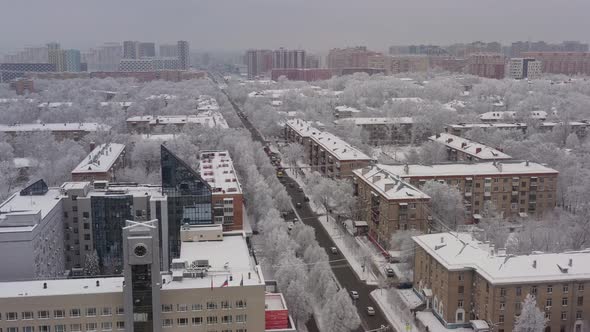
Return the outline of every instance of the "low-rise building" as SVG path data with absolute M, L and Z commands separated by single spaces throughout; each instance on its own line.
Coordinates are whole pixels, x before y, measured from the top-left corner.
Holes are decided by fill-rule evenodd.
M 590 314 L 590 302 L 584 296 L 586 284 L 590 284 L 590 265 L 584 263 L 590 259 L 590 250 L 559 253 L 535 253 L 528 255 L 506 254 L 506 250 L 495 248 L 487 242 L 478 241 L 469 233 L 448 233 L 428 234 L 413 237 L 416 247 L 415 251 L 414 288 L 439 320 L 448 328 L 467 327 L 472 320 L 486 321 L 490 331 L 499 331 L 512 332 L 516 319 L 521 313 L 522 303 L 528 294 L 535 296 L 538 308 L 544 313 L 547 323 L 545 331 L 585 331 L 588 327 L 588 318 Z
M 430 197 L 422 192 L 416 187 L 404 181 L 399 177 L 376 166 L 368 166 L 353 171 L 354 176 L 353 181 L 355 194 L 359 197 L 360 204 L 368 225 L 368 233 L 369 237 L 384 247 L 388 247 L 391 235 L 400 230 L 409 230 L 413 229 L 427 232 L 430 228 Z
M 455 163 L 427 165 L 380 165 L 383 170 L 390 173 L 419 188 L 428 181 L 439 181 L 456 187 L 463 195 L 466 208 L 469 218 L 480 219 L 480 214 L 483 210 L 485 202 L 491 201 L 501 215 L 505 218 L 528 215 L 541 216 L 546 212 L 550 211 L 556 206 L 558 171 L 537 163 L 525 161 L 504 161 L 502 162 L 486 162 L 470 164 L 459 164 Z
M 457 136 L 462 137 L 467 132 L 473 129 L 481 129 L 487 132 L 487 131 L 502 130 L 526 133 L 527 127 L 527 123 L 502 123 L 492 122 L 490 123 L 474 123 L 466 124 L 464 123 L 447 125 L 445 129 L 447 133 Z
M 0 270 L 0 281 L 63 277 L 65 270 L 65 252 L 62 217 L 63 211 L 61 200 L 62 192 L 57 188 L 48 188 L 42 179 L 31 184 L 19 192 L 12 195 L 0 205 L 0 261 L 3 266 Z
M 499 122 L 506 121 L 521 120 L 527 117 L 536 120 L 540 120 L 542 121 L 547 119 L 548 114 L 544 111 L 532 111 L 529 113 L 517 114 L 517 112 L 511 111 L 493 111 L 480 114 L 479 118 L 483 122 Z
M 131 117 L 126 120 L 128 131 L 136 133 L 150 133 L 158 129 L 166 129 L 165 127 L 170 126 L 172 131 L 176 131 L 180 130 L 187 124 L 212 128 L 216 128 L 225 129 L 230 128 L 220 112 L 213 111 L 205 111 L 198 114 L 184 115 L 138 116 Z
M 353 176 L 352 170 L 367 166 L 372 160 L 371 158 L 356 148 L 350 145 L 338 137 L 330 133 L 322 131 L 311 126 L 311 123 L 298 119 L 288 120 L 285 126 L 285 137 L 288 142 L 296 142 L 304 146 L 305 154 L 305 161 L 317 171 L 324 175 L 331 177 L 342 178 Z
M 107 125 L 96 123 L 30 123 L 28 124 L 0 125 L 0 133 L 4 133 L 13 136 L 20 134 L 39 132 L 50 132 L 58 140 L 69 139 L 76 140 L 80 139 L 89 133 L 104 131 L 108 132 L 111 128 Z
M 337 120 L 337 124 L 347 124 L 349 123 L 362 128 L 363 136 L 369 144 L 379 145 L 392 144 L 405 144 L 426 139 L 426 137 L 414 137 L 414 133 L 413 128 L 414 122 L 411 117 L 398 117 L 394 118 L 384 117 L 371 118 L 367 117 L 359 117 L 355 118 L 348 118 Z
M 472 161 L 477 162 L 507 160 L 512 159 L 512 157 L 506 154 L 501 151 L 479 143 L 457 136 L 446 133 L 442 133 L 429 137 L 431 141 L 445 145 L 447 149 L 447 159 L 450 161 Z
M 244 203 L 242 189 L 228 151 L 206 151 L 201 153 L 200 157 L 199 172 L 202 178 L 209 183 L 212 189 L 212 199 L 214 219 L 215 223 L 222 224 L 224 231 L 240 231 L 244 229 Z
M 339 119 L 349 118 L 354 117 L 360 114 L 362 111 L 353 107 L 351 107 L 342 105 L 340 106 L 336 106 L 334 109 L 334 116 Z
M 116 181 L 116 171 L 124 166 L 125 146 L 124 144 L 109 143 L 107 144 L 102 144 L 92 149 L 89 155 L 82 160 L 72 171 L 72 181 L 91 181 L 102 180 L 112 182 Z

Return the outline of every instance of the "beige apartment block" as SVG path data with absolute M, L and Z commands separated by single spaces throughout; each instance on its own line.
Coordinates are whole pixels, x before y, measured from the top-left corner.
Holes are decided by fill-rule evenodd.
M 548 320 L 545 332 L 558 331 L 569 331 L 578 332 L 587 331 L 590 314 L 590 302 L 584 299 L 585 286 L 590 282 L 590 266 L 586 263 L 590 257 L 590 250 L 561 253 L 543 253 L 527 255 L 507 255 L 505 250 L 495 248 L 487 243 L 478 241 L 469 233 L 439 233 L 417 236 L 412 239 L 416 242 L 415 256 L 414 289 L 443 324 L 449 328 L 467 326 L 473 319 L 486 321 L 491 331 L 504 332 L 512 332 L 516 317 L 521 313 L 522 303 L 527 294 L 535 295 L 538 306 Z

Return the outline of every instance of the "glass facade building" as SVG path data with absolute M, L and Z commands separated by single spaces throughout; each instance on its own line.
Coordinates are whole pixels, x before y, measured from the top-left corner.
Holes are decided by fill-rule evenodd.
M 180 254 L 180 229 L 183 224 L 198 225 L 206 225 L 213 224 L 212 209 L 212 190 L 206 181 L 202 179 L 200 175 L 163 145 L 161 147 L 161 158 L 162 192 L 167 196 L 168 214 L 168 234 L 163 234 L 163 236 L 167 236 L 169 248 L 169 259 L 178 258 Z

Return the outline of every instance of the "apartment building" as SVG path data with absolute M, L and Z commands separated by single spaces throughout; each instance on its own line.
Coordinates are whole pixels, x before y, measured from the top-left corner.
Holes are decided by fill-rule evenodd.
M 296 142 L 303 145 L 305 152 L 305 161 L 315 170 L 328 177 L 344 178 L 353 176 L 352 170 L 368 166 L 372 159 L 368 156 L 356 148 L 350 145 L 338 137 L 330 133 L 321 131 L 311 126 L 311 123 L 298 119 L 288 120 L 285 126 L 285 137 L 288 142 Z
M 70 139 L 77 141 L 89 133 L 100 132 L 108 132 L 111 128 L 107 125 L 96 123 L 30 123 L 28 124 L 0 125 L 0 133 L 4 133 L 13 136 L 30 133 L 39 132 L 50 132 L 57 140 Z
M 224 231 L 244 230 L 244 201 L 241 186 L 228 151 L 205 151 L 200 154 L 199 172 L 203 178 L 212 187 L 212 199 L 214 220 L 216 224 L 222 224 Z
M 467 124 L 463 123 L 457 124 L 451 124 L 446 126 L 445 131 L 452 135 L 461 137 L 465 135 L 465 133 L 473 129 L 481 129 L 487 132 L 489 131 L 502 130 L 526 133 L 527 127 L 527 123 L 505 123 L 491 122 L 489 123 L 471 123 Z
M 272 55 L 273 64 L 272 69 L 286 69 L 305 68 L 305 50 L 292 50 L 281 48 L 277 50 L 273 50 Z
M 447 149 L 447 159 L 450 161 L 470 161 L 477 162 L 492 161 L 507 160 L 512 159 L 512 157 L 498 150 L 476 142 L 460 137 L 446 133 L 442 133 L 430 137 L 429 139 L 434 142 L 445 145 Z
M 424 140 L 427 137 L 415 137 L 413 129 L 414 125 L 414 120 L 410 117 L 399 117 L 395 118 L 383 117 L 380 118 L 357 117 L 353 118 L 347 118 L 334 121 L 339 125 L 351 124 L 361 128 L 367 143 L 375 145 L 394 144 L 408 144 L 412 142 Z
M 247 66 L 247 75 L 248 79 L 253 79 L 259 76 L 264 75 L 272 69 L 273 65 L 273 52 L 269 50 L 256 49 L 246 50 L 245 59 L 245 63 Z
M 483 122 L 496 122 L 516 120 L 521 120 L 525 118 L 530 118 L 530 119 L 543 121 L 547 119 L 548 115 L 546 111 L 535 111 L 525 112 L 521 114 L 517 114 L 517 112 L 511 111 L 493 111 L 491 112 L 486 112 L 479 115 L 480 120 Z
M 229 127 L 222 114 L 216 111 L 204 111 L 197 114 L 184 115 L 138 116 L 131 117 L 126 120 L 128 131 L 136 133 L 150 133 L 160 131 L 165 131 L 176 132 L 180 131 L 187 125 L 202 126 L 212 128 L 228 129 Z
M 341 106 L 336 106 L 334 109 L 334 116 L 339 119 L 355 117 L 362 113 L 362 111 L 356 108 L 343 105 L 339 105 Z
M 72 171 L 72 181 L 94 181 L 99 180 L 112 182 L 116 181 L 116 171 L 124 166 L 125 162 L 125 144 L 108 143 L 94 147 L 87 157 L 84 158 Z
M 537 79 L 541 77 L 542 71 L 542 62 L 533 58 L 511 58 L 509 64 L 509 77 L 516 79 Z
M 141 222 L 128 221 L 123 230 L 124 272 L 122 277 L 46 280 L 0 283 L 0 328 L 4 331 L 16 332 L 33 331 L 79 332 L 102 331 L 185 331 L 189 329 L 197 331 L 266 331 L 266 324 L 279 321 L 268 320 L 266 307 L 276 308 L 276 298 L 265 293 L 265 281 L 259 266 L 255 264 L 243 235 L 224 236 L 219 226 L 215 229 L 185 227 L 182 231 L 182 255 L 172 263 L 172 268 L 159 272 L 158 224 L 156 220 Z M 293 332 L 292 320 L 288 319 L 288 326 L 282 331 Z M 285 327 L 284 320 L 275 326 Z
M 590 314 L 590 301 L 584 298 L 585 288 L 590 280 L 589 264 L 585 264 L 590 257 L 590 250 L 561 253 L 536 253 L 528 255 L 508 255 L 504 249 L 495 248 L 489 244 L 477 240 L 469 233 L 437 233 L 412 237 L 416 245 L 415 253 L 414 288 L 434 314 L 447 328 L 454 328 L 468 326 L 470 321 L 477 320 L 486 322 L 490 331 L 503 332 L 512 332 L 516 318 L 522 311 L 522 302 L 528 294 L 534 295 L 539 309 L 544 312 L 547 320 L 545 331 L 569 331 L 582 332 L 588 329 L 588 318 Z
M 380 53 L 368 50 L 365 46 L 359 46 L 355 47 L 350 47 L 342 49 L 339 48 L 331 49 L 328 54 L 327 59 L 327 68 L 334 69 L 337 74 L 343 74 L 348 71 L 354 72 L 357 69 L 370 69 L 368 60 L 370 56 L 379 55 Z
M 413 229 L 425 232 L 429 231 L 430 213 L 430 197 L 419 190 L 419 189 L 377 166 L 368 166 L 353 171 L 354 194 L 359 197 L 362 212 L 368 225 L 368 236 L 384 247 L 388 247 L 391 235 L 400 230 L 408 230 Z
M 437 181 L 454 186 L 463 194 L 466 210 L 469 219 L 478 220 L 486 202 L 491 201 L 504 218 L 519 217 L 527 215 L 540 216 L 556 207 L 558 171 L 537 163 L 525 161 L 503 161 L 501 162 L 485 162 L 469 164 L 450 163 L 429 165 L 379 165 L 384 171 L 390 173 L 419 188 L 423 186 L 427 181 Z
M 505 67 L 506 67 L 504 55 L 497 53 L 476 53 L 470 55 L 468 59 L 468 73 L 472 75 L 488 78 L 497 79 L 503 79 L 505 76 Z
M 0 271 L 0 281 L 42 278 L 51 278 L 62 277 L 65 271 L 63 223 L 62 222 L 63 209 L 60 199 L 62 195 L 58 188 L 48 188 L 43 180 L 38 180 L 19 192 L 14 194 L 0 204 L 0 259 L 3 267 Z
M 572 75 L 590 75 L 590 52 L 522 52 L 520 56 L 527 58 L 532 58 L 541 62 L 542 64 L 542 72 L 545 73 Z
M 368 64 L 368 68 L 371 68 L 383 70 L 387 75 L 391 75 L 406 72 L 424 72 L 428 71 L 430 64 L 429 58 L 425 55 L 393 55 L 373 54 L 368 56 L 367 60 Z

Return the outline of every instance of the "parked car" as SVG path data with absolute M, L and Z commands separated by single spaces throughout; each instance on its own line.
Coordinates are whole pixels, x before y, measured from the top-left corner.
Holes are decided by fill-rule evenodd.
M 335 247 L 331 247 L 330 250 L 332 254 L 337 254 L 338 252 L 337 248 Z
M 373 307 L 369 306 L 367 308 L 367 314 L 370 316 L 374 316 L 375 314 L 375 309 Z
M 395 277 L 395 275 L 394 271 L 391 267 L 387 267 L 385 270 L 387 275 L 387 277 Z
M 357 291 L 350 291 L 351 298 L 354 300 L 359 299 L 359 295 Z
M 301 208 L 302 206 L 301 202 L 297 202 L 296 205 L 297 208 Z
M 288 227 L 288 230 L 292 230 L 294 226 L 294 223 L 293 222 L 289 222 L 287 223 Z
M 413 287 L 413 284 L 410 282 L 401 282 L 396 285 L 396 288 L 401 289 L 409 289 Z
M 298 187 L 297 190 L 299 192 L 303 192 L 303 188 L 302 187 Z
M 308 196 L 304 197 L 304 201 L 307 202 L 308 202 L 311 200 L 307 197 Z

